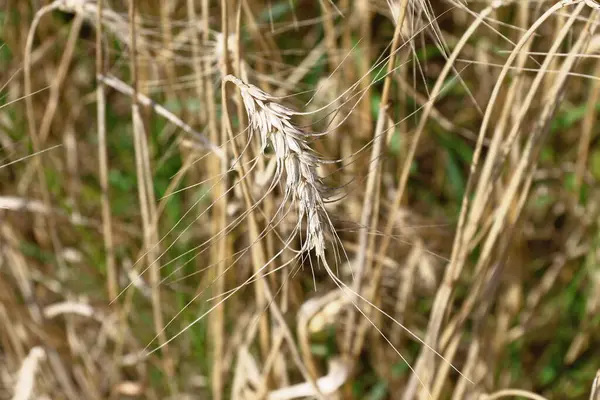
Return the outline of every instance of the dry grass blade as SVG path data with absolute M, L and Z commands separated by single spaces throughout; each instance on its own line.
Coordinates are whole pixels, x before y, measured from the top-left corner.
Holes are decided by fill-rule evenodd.
M 135 162 L 138 181 L 138 195 L 142 220 L 142 225 L 145 251 L 150 267 L 150 279 L 152 287 L 152 306 L 154 327 L 161 345 L 167 341 L 164 331 L 164 325 L 160 285 L 160 266 L 157 262 L 159 251 L 157 245 L 156 206 L 152 174 L 149 157 L 149 149 L 143 121 L 138 103 L 138 79 L 139 75 L 136 46 L 136 18 L 137 14 L 136 5 L 136 0 L 132 0 L 129 5 L 130 33 L 131 49 L 132 53 L 131 62 L 131 70 L 133 86 L 131 113 L 135 152 Z M 164 360 L 165 370 L 168 376 L 174 375 L 173 362 L 169 355 L 168 348 L 164 348 L 165 359 Z M 169 380 L 169 387 L 172 392 L 176 392 L 175 383 Z

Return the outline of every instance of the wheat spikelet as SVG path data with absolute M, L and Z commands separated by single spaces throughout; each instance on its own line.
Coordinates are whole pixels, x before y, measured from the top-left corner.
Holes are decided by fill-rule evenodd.
M 291 118 L 299 113 L 277 103 L 277 99 L 253 85 L 244 82 L 235 76 L 227 75 L 224 81 L 233 83 L 239 88 L 249 120 L 249 128 L 251 136 L 255 134 L 260 137 L 261 149 L 263 155 L 269 143 L 273 148 L 276 160 L 276 172 L 273 180 L 279 180 L 285 171 L 286 178 L 283 204 L 289 201 L 297 206 L 299 226 L 305 218 L 306 222 L 306 237 L 302 247 L 303 252 L 313 250 L 320 259 L 324 260 L 326 244 L 325 239 L 325 232 L 332 227 L 325 208 L 325 201 L 327 197 L 327 189 L 317 173 L 316 169 L 323 161 L 309 146 L 308 140 L 311 136 L 293 124 Z

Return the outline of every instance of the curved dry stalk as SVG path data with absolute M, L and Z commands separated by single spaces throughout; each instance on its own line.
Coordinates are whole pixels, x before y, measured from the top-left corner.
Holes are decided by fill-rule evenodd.
M 533 400 L 548 400 L 544 397 L 529 391 L 516 389 L 504 389 L 491 394 L 484 395 L 479 398 L 482 400 L 496 400 L 501 398 L 510 397 L 522 397 Z
M 301 353 L 308 370 L 315 379 L 318 377 L 318 369 L 311 350 L 310 343 L 310 335 L 315 332 L 321 331 L 324 327 L 330 323 L 339 315 L 341 310 L 349 303 L 341 291 L 335 290 L 319 298 L 312 298 L 303 303 L 297 314 L 297 333 L 300 344 Z
M 46 358 L 46 353 L 42 347 L 37 346 L 37 347 L 32 348 L 27 356 L 23 361 L 19 373 L 12 400 L 28 400 L 32 397 L 34 388 L 35 380 L 39 366 L 39 363 Z
M 346 363 L 339 359 L 333 359 L 329 361 L 329 369 L 328 374 L 316 380 L 316 383 L 320 391 L 325 395 L 332 395 L 345 383 L 349 376 L 349 369 Z M 267 400 L 288 400 L 316 396 L 317 394 L 312 386 L 308 383 L 302 383 L 272 391 L 267 396 Z
M 483 146 L 482 142 L 491 119 L 493 107 L 497 100 L 505 78 L 512 64 L 517 57 L 521 49 L 543 22 L 560 9 L 571 4 L 584 4 L 581 0 L 560 1 L 554 5 L 535 21 L 519 41 L 513 50 L 500 74 L 491 96 L 481 125 L 478 142 L 473 157 L 466 193 L 463 199 L 451 262 L 447 269 L 441 286 L 436 295 L 427 331 L 426 342 L 432 344 L 437 343 L 443 317 L 448 306 L 454 283 L 457 280 L 467 255 L 468 248 L 467 244 L 475 233 L 477 222 L 487 201 L 483 200 L 482 184 L 477 188 L 472 203 L 474 207 L 469 207 L 468 193 L 472 189 L 474 173 L 481 155 Z M 488 157 L 479 177 L 479 182 L 489 182 L 489 176 L 492 172 L 492 166 L 493 156 L 499 144 L 500 135 L 496 134 L 493 138 L 489 151 Z M 431 371 L 433 360 L 428 352 L 422 350 L 417 363 L 418 371 L 426 370 Z M 417 386 L 417 382 L 412 378 L 405 398 L 411 398 Z
M 553 14 L 559 9 L 571 4 L 582 3 L 582 0 L 567 0 L 558 2 L 537 19 L 520 40 L 506 62 L 504 67 L 499 76 L 496 84 L 490 98 L 480 129 L 480 142 L 484 136 L 490 122 L 493 108 L 502 87 L 502 83 L 508 72 L 510 67 L 518 55 L 521 49 L 539 27 Z M 479 218 L 482 211 L 483 202 L 475 200 L 485 197 L 488 192 L 483 192 L 482 184 L 478 185 L 473 202 L 474 208 L 469 217 L 469 222 Z M 488 157 L 482 169 L 481 173 L 480 182 L 488 182 L 494 166 L 494 157 Z M 497 150 L 501 138 L 500 135 L 495 135 L 489 149 L 490 154 L 494 154 Z M 481 146 L 478 142 L 474 156 L 474 161 L 478 159 L 481 152 Z M 475 225 L 471 223 L 466 224 L 471 230 L 475 229 Z M 471 174 L 473 172 L 475 161 L 474 162 L 471 169 Z M 464 236 L 471 237 L 472 233 Z
M 434 112 L 434 100 L 438 97 L 442 90 L 448 74 L 452 71 L 452 65 L 468 41 L 472 36 L 480 25 L 489 15 L 494 10 L 494 6 L 490 6 L 485 9 L 479 14 L 477 19 L 472 23 L 460 39 L 439 75 L 435 85 L 431 92 L 430 100 L 423 105 L 423 113 L 420 119 L 417 127 L 404 163 L 398 168 L 402 168 L 398 185 L 391 208 L 392 212 L 384 231 L 383 240 L 378 251 L 382 254 L 386 254 L 391 241 L 397 211 L 400 207 L 408 181 L 410 168 L 414 159 L 421 135 L 422 135 L 429 117 Z M 374 298 L 380 279 L 382 268 L 381 262 L 376 262 L 374 268 L 374 272 L 371 278 L 373 284 L 368 298 Z M 355 352 L 361 351 L 364 336 L 357 338 L 354 344 Z
M 35 119 L 32 98 L 31 60 L 34 36 L 40 21 L 43 16 L 60 7 L 61 3 L 53 3 L 37 11 L 32 22 L 27 35 L 24 57 L 24 81 L 26 112 L 29 133 L 35 153 L 40 153 L 47 135 L 58 104 L 59 90 L 63 82 L 68 69 L 83 20 L 79 17 L 73 22 L 67 44 L 67 49 L 61 59 L 57 78 L 50 87 L 50 100 L 42 121 L 42 126 L 39 131 Z M 62 256 L 62 245 L 59 239 L 55 220 L 51 214 L 46 221 L 48 226 L 57 261 L 63 274 L 66 270 L 66 263 Z M 34 158 L 32 165 L 41 187 L 42 198 L 47 208 L 51 208 L 51 199 L 46 178 L 41 166 L 40 158 Z
M 550 64 L 555 52 L 568 33 L 572 25 L 576 20 L 578 14 L 576 11 L 565 24 L 557 36 L 557 39 L 549 51 L 540 71 L 532 83 L 528 91 L 525 101 L 521 104 L 520 115 L 516 120 L 511 131 L 506 140 L 509 143 L 499 150 L 499 140 L 495 141 L 491 149 L 496 157 L 490 157 L 485 163 L 493 161 L 497 172 L 500 170 L 498 166 L 503 165 L 506 155 L 502 150 L 513 148 L 512 144 L 516 138 L 522 119 L 529 108 L 532 101 L 537 91 L 543 82 L 544 76 L 544 71 Z M 507 188 L 504 193 L 502 204 L 505 204 L 496 210 L 495 217 L 491 222 L 490 226 L 486 227 L 487 235 L 483 248 L 475 269 L 480 273 L 488 261 L 504 220 L 503 216 L 507 214 L 507 207 L 513 197 L 510 193 L 510 188 Z M 474 306 L 477 298 L 484 285 L 483 281 L 479 280 L 469 297 L 459 315 L 464 319 L 470 312 Z M 457 325 L 450 323 L 441 340 L 441 346 L 444 346 L 451 334 L 457 329 Z M 480 178 L 479 185 L 483 185 L 487 188 L 486 197 L 490 195 L 491 188 L 490 181 Z M 503 132 L 500 128 L 497 128 L 494 138 L 501 137 Z M 522 169 L 518 169 L 513 178 L 523 172 Z M 496 173 L 491 179 L 495 181 L 499 172 Z M 520 159 L 525 160 L 524 154 Z M 522 189 L 521 193 L 528 193 Z M 522 162 L 520 168 L 524 168 Z M 505 106 L 505 111 L 509 108 Z

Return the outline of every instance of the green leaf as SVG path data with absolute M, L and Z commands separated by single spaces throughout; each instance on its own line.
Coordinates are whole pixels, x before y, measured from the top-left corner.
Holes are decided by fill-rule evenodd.
M 135 186 L 136 180 L 132 177 L 125 174 L 119 170 L 111 169 L 108 176 L 110 186 L 122 191 L 126 192 L 132 190 Z
M 367 400 L 381 400 L 385 399 L 388 393 L 388 387 L 387 382 L 383 381 L 380 381 L 374 385 L 368 393 L 366 397 Z
M 450 189 L 452 195 L 455 199 L 459 199 L 463 197 L 465 190 L 465 179 L 462 172 L 458 161 L 452 151 L 447 151 L 447 159 L 446 168 Z

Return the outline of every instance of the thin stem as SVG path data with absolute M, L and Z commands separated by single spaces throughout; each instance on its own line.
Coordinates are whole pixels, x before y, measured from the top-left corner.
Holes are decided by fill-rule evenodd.
M 360 293 L 365 271 L 367 271 L 369 262 L 366 256 L 369 237 L 368 233 L 375 228 L 371 225 L 372 221 L 372 212 L 375 207 L 375 202 L 376 184 L 378 180 L 379 169 L 381 165 L 381 157 L 383 150 L 386 135 L 383 134 L 392 82 L 392 72 L 394 69 L 397 51 L 400 44 L 402 26 L 404 22 L 409 0 L 402 0 L 398 21 L 395 30 L 387 66 L 387 73 L 384 83 L 383 91 L 379 108 L 378 119 L 373 141 L 374 141 L 370 159 L 368 177 L 363 204 L 363 210 L 361 216 L 359 235 L 359 252 L 356 259 L 357 272 L 354 277 L 353 292 Z M 350 354 L 355 323 L 356 313 L 354 308 L 350 308 L 347 317 L 347 328 L 345 336 L 345 350 Z M 368 226 L 372 227 L 369 231 Z

